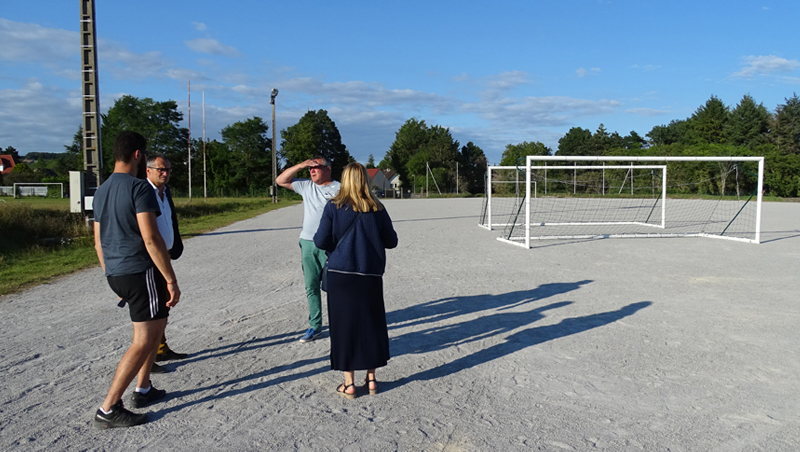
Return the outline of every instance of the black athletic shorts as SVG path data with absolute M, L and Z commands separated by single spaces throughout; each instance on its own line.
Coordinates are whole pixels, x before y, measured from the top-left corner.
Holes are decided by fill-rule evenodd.
M 166 304 L 170 297 L 165 279 L 154 266 L 144 272 L 136 274 L 107 277 L 110 288 L 129 305 L 131 321 L 140 322 L 164 318 L 168 317 L 169 310 Z

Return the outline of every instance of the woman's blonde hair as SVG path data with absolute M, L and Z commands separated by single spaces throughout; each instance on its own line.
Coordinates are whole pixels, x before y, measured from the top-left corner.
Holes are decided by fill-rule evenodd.
M 379 211 L 383 209 L 383 205 L 374 195 L 370 190 L 369 177 L 367 171 L 364 166 L 356 162 L 354 162 L 345 166 L 342 173 L 341 184 L 341 188 L 339 194 L 331 199 L 332 203 L 338 207 L 349 205 L 357 212 Z

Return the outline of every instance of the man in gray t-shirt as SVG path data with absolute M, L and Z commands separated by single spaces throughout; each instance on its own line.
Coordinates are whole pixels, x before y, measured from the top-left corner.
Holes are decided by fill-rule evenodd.
M 138 425 L 147 421 L 147 414 L 137 414 L 126 410 L 121 398 L 129 384 L 136 378 L 137 386 L 130 398 L 131 407 L 142 408 L 166 396 L 166 391 L 155 388 L 150 380 L 150 373 L 160 339 L 163 334 L 169 307 L 174 307 L 179 301 L 181 295 L 165 244 L 158 230 L 156 218 L 160 213 L 155 194 L 147 182 L 137 176 L 143 176 L 146 164 L 146 139 L 136 132 L 122 131 L 115 139 L 113 153 L 115 161 L 113 174 L 98 188 L 93 200 L 95 249 L 109 286 L 128 305 L 133 326 L 133 342 L 120 360 L 105 399 L 93 417 L 93 426 L 102 429 Z
M 324 207 L 329 200 L 338 194 L 341 184 L 331 179 L 331 164 L 326 158 L 318 156 L 286 169 L 277 177 L 276 183 L 285 188 L 295 191 L 303 197 L 304 216 L 303 221 L 303 226 L 300 236 L 301 259 L 307 298 L 309 307 L 309 328 L 301 338 L 301 342 L 311 342 L 319 335 L 322 325 L 322 316 L 320 282 L 322 270 L 327 258 L 325 252 L 314 245 L 313 238 L 318 228 Z M 299 171 L 308 168 L 311 179 L 299 179 L 293 178 Z

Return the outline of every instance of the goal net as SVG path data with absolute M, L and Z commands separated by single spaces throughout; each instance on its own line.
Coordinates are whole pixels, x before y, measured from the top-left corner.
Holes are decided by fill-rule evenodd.
M 515 197 L 515 205 L 506 209 L 511 211 L 502 220 L 496 194 L 492 199 L 491 210 L 486 207 L 482 226 L 504 230 L 499 240 L 529 248 L 532 240 L 551 239 L 584 239 L 630 237 L 711 237 L 760 243 L 761 196 L 763 181 L 763 157 L 592 157 L 528 156 L 525 167 L 519 169 L 525 176 L 525 192 Z
M 489 166 L 486 173 L 485 195 L 479 222 L 479 226 L 490 230 L 505 227 L 509 221 L 516 222 L 519 213 L 524 206 L 526 174 L 523 166 Z

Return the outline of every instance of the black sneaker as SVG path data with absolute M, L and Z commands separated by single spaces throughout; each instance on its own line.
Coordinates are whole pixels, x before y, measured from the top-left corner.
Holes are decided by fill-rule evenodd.
M 145 394 L 138 392 L 134 391 L 131 396 L 130 401 L 132 408 L 141 408 L 145 407 L 158 400 L 166 396 L 167 391 L 163 390 L 156 389 L 151 382 L 150 386 L 150 390 Z
M 167 373 L 168 371 L 166 368 L 155 363 L 153 363 L 151 369 L 151 374 L 154 373 Z
M 165 352 L 156 354 L 155 362 L 160 362 L 174 360 L 186 359 L 189 355 L 185 353 L 178 353 L 168 348 Z M 151 372 L 152 374 L 152 369 Z
M 98 409 L 93 419 L 93 426 L 98 429 L 116 428 L 123 427 L 128 427 L 143 424 L 147 422 L 147 414 L 139 414 L 131 412 L 124 408 L 121 400 L 112 406 L 111 412 L 107 415 Z

